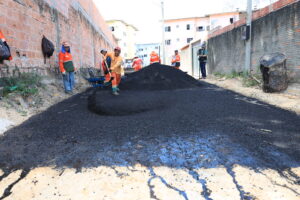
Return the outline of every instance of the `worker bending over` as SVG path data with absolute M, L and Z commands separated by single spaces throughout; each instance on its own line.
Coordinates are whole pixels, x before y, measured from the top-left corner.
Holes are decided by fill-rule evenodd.
M 114 52 L 107 53 L 107 55 L 106 56 L 111 58 L 111 65 L 110 69 L 113 80 L 112 81 L 112 94 L 115 95 L 119 95 L 119 89 L 118 87 L 121 81 L 122 65 L 123 60 L 120 54 L 121 53 L 121 49 L 120 47 L 116 47 L 114 50 Z
M 109 70 L 110 70 L 111 64 L 111 57 L 107 55 L 107 51 L 106 49 L 102 49 L 100 52 L 103 56 L 103 60 L 101 64 L 103 72 L 105 77 L 105 82 L 103 83 L 107 83 L 109 82 L 111 78 L 111 74 Z
M 5 49 L 9 51 L 8 52 L 6 51 L 7 54 L 9 54 L 11 55 L 7 55 L 7 57 L 5 58 L 0 58 L 0 64 L 5 60 L 12 60 L 12 57 L 10 51 L 10 49 L 6 41 L 6 38 L 5 38 L 3 33 L 2 33 L 0 29 L 0 39 L 5 47 L 4 48 L 6 47 L 8 49 Z M 2 51 L 4 50 L 2 49 L 1 49 Z
M 65 93 L 69 94 L 73 94 L 73 90 L 75 85 L 75 80 L 74 73 L 76 70 L 76 69 L 74 65 L 72 57 L 69 43 L 63 41 L 61 51 L 59 54 L 59 69 L 63 76 L 63 80 L 65 91 Z
M 134 56 L 132 67 L 133 67 L 135 71 L 137 71 L 141 70 L 143 66 L 142 67 L 143 63 L 142 59 L 136 56 L 135 58 Z
M 158 54 L 154 51 L 152 51 L 150 55 L 150 64 L 159 63 L 160 63 L 160 58 Z
M 178 69 L 180 68 L 180 56 L 177 49 L 176 51 L 175 49 L 175 54 L 172 58 L 172 62 L 171 60 L 172 66 L 173 66 Z

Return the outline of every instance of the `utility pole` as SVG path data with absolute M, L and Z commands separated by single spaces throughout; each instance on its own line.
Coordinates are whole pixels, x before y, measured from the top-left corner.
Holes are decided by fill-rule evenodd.
M 248 0 L 247 7 L 247 15 L 246 32 L 247 37 L 246 41 L 245 58 L 245 70 L 246 72 L 250 72 L 251 66 L 251 40 L 252 40 L 251 36 L 251 32 L 252 26 L 251 28 L 252 18 L 252 0 Z
M 164 19 L 165 21 L 164 17 L 165 19 L 164 12 L 164 0 L 161 0 L 161 4 L 162 20 L 162 52 L 161 50 L 162 54 L 162 64 L 164 64 L 166 63 L 165 60 L 166 62 L 165 57 L 165 34 Z

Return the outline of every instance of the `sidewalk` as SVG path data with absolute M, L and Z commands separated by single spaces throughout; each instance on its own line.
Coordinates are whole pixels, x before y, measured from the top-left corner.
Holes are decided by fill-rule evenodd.
M 249 97 L 255 98 L 262 101 L 270 104 L 296 113 L 300 116 L 300 84 L 293 84 L 289 85 L 289 87 L 285 92 L 281 93 L 264 93 L 260 87 L 246 87 L 242 85 L 242 81 L 237 78 L 233 79 L 217 78 L 219 77 L 210 76 L 209 78 L 204 80 L 205 82 L 216 85 L 223 88 L 236 92 Z

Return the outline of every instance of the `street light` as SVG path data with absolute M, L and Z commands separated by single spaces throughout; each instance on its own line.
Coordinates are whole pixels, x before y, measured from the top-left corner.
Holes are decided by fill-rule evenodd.
M 251 34 L 252 12 L 252 0 L 248 0 L 247 7 L 247 19 L 246 28 L 248 29 L 247 31 L 249 35 L 249 39 L 248 37 L 246 41 L 245 58 L 245 70 L 246 72 L 250 72 L 251 66 L 251 41 L 252 37 Z
M 162 64 L 163 64 L 167 63 L 165 61 L 165 35 L 164 20 L 165 16 L 164 15 L 164 0 L 161 0 L 161 4 L 162 20 Z

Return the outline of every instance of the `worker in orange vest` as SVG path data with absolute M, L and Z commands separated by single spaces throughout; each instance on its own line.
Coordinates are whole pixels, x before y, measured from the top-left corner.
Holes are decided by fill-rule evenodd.
M 141 70 L 143 66 L 142 67 L 143 63 L 142 59 L 136 56 L 133 60 L 133 62 L 132 67 L 133 67 L 135 71 L 137 71 Z
M 0 40 L 2 40 L 2 41 L 7 48 L 8 48 L 8 49 L 10 53 L 10 49 L 7 43 L 6 38 L 5 38 L 3 33 L 2 33 L 0 29 Z M 12 60 L 12 56 L 11 56 L 6 60 Z M 2 60 L 0 60 L 0 63 L 4 61 Z
M 159 63 L 160 63 L 160 58 L 158 54 L 154 51 L 152 51 L 150 55 L 150 64 Z
M 180 65 L 180 56 L 177 49 L 176 51 L 175 49 L 175 54 L 172 58 L 172 62 L 171 60 L 172 66 L 173 66 L 178 69 L 179 69 Z
M 111 59 L 108 55 L 107 57 L 107 50 L 105 49 L 103 49 L 100 51 L 103 56 L 103 60 L 101 64 L 102 65 L 102 69 L 104 73 L 105 78 L 105 82 L 103 83 L 108 83 L 110 81 L 111 77 L 109 70 L 110 70 L 111 64 Z
M 107 53 L 106 57 L 107 56 L 111 58 L 111 65 L 110 69 L 113 80 L 112 81 L 112 94 L 115 95 L 119 95 L 119 91 L 120 91 L 118 87 L 121 81 L 122 66 L 123 60 L 123 59 L 120 54 L 121 54 L 121 49 L 120 47 L 116 47 L 114 50 L 114 52 Z
M 73 94 L 73 90 L 75 85 L 75 77 L 74 72 L 75 74 L 76 69 L 74 65 L 72 57 L 70 48 L 70 44 L 66 42 L 63 42 L 62 45 L 61 51 L 59 54 L 59 69 L 63 76 L 63 80 L 65 91 L 68 94 Z

